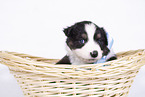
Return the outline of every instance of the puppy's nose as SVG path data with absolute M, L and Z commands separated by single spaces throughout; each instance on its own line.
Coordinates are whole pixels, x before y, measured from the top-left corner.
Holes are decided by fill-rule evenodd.
M 96 51 L 90 52 L 91 57 L 96 58 L 98 55 L 98 51 L 94 50 Z

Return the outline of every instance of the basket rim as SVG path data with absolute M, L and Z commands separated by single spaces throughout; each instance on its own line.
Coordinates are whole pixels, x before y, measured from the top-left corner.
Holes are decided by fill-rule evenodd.
M 25 60 L 21 60 L 19 61 L 29 60 L 29 61 L 31 64 L 30 60 L 31 61 L 35 63 L 36 61 L 36 64 L 34 64 L 39 66 L 39 63 L 41 63 L 49 65 L 53 65 L 54 66 L 55 65 L 57 67 L 62 67 L 67 65 L 69 67 L 75 67 L 73 66 L 78 67 L 87 67 L 93 65 L 95 66 L 96 65 L 108 64 L 113 62 L 118 61 L 124 58 L 128 57 L 129 56 L 124 56 L 116 60 L 109 61 L 104 63 L 90 64 L 75 65 L 65 64 L 58 64 L 58 65 L 54 63 L 42 62 L 43 61 L 31 60 L 28 59 L 30 58 L 22 58 L 25 56 L 29 56 L 42 59 L 43 60 L 58 61 L 61 59 L 52 59 L 40 57 L 30 55 L 21 53 L 14 52 L 4 51 L 0 51 L 0 56 L 0 58 L 4 58 L 4 56 L 1 56 L 2 54 L 6 54 L 6 56 L 11 56 L 8 58 L 16 57 L 16 59 L 23 59 Z M 139 49 L 137 50 L 122 51 L 117 53 L 116 52 L 117 58 L 119 54 L 120 55 L 126 53 L 130 51 L 131 52 L 136 52 L 134 54 L 130 55 L 130 57 L 135 56 L 133 55 L 139 54 L 143 55 L 144 58 L 145 53 L 145 49 Z
M 119 58 L 119 59 L 103 63 L 95 64 L 76 65 L 57 65 L 45 62 L 28 59 L 23 57 L 27 56 L 25 55 L 30 56 L 26 54 L 15 53 L 13 52 L 1 51 L 0 54 L 0 63 L 2 63 L 8 66 L 11 70 L 18 71 L 33 72 L 31 73 L 43 74 L 49 76 L 65 77 L 73 76 L 73 74 L 76 78 L 80 76 L 80 75 L 84 77 L 84 78 L 88 77 L 88 75 L 96 76 L 97 75 L 101 77 L 103 76 L 100 74 L 104 74 L 106 76 L 110 76 L 111 73 L 111 76 L 115 76 L 121 73 L 125 73 L 131 71 L 137 70 L 140 69 L 141 66 L 145 65 L 145 49 L 140 49 L 138 50 L 133 50 L 122 52 L 117 53 L 117 55 L 122 55 L 130 52 L 134 54 L 132 54 L 128 56 L 124 56 Z M 126 63 L 120 62 L 126 60 L 127 58 L 128 60 Z M 58 59 L 47 59 L 52 61 L 55 60 L 55 61 Z M 139 66 L 138 64 L 134 64 L 132 63 L 137 62 L 138 60 Z M 30 57 L 40 58 L 42 57 L 39 57 L 32 56 Z M 110 66 L 106 66 L 109 64 L 111 64 Z M 103 65 L 107 65 L 103 67 L 102 67 Z M 59 75 L 54 75 L 57 73 Z M 127 64 L 130 63 L 132 64 Z M 16 65 L 11 65 L 14 64 Z M 115 69 L 116 71 L 113 70 Z M 118 71 L 120 72 L 115 72 Z M 97 70 L 98 69 L 100 70 Z

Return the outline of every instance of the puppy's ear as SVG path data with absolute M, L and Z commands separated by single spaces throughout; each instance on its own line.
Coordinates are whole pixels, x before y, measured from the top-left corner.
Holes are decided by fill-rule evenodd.
M 102 26 L 101 28 L 100 28 L 103 35 L 104 41 L 106 45 L 108 45 L 108 41 L 106 32 Z
M 103 29 L 105 28 L 100 28 L 103 38 L 103 40 L 106 46 L 103 47 L 103 55 L 108 55 L 108 54 L 110 51 L 108 47 L 107 48 L 108 43 L 107 34 L 105 30 Z
M 104 28 L 103 27 L 99 28 L 101 29 L 101 33 L 102 32 L 106 35 L 106 32 Z M 107 37 L 108 36 L 106 36 L 106 37 Z
M 69 28 L 65 28 L 63 31 L 67 37 L 69 37 L 71 33 L 72 27 L 67 27 Z

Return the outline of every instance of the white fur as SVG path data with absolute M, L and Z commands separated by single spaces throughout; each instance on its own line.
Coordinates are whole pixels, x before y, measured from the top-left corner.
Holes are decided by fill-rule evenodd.
M 73 65 L 80 65 L 86 63 L 93 63 L 102 58 L 102 54 L 103 52 L 100 47 L 97 43 L 97 42 L 94 41 L 94 36 L 96 28 L 96 27 L 92 22 L 91 24 L 87 24 L 85 25 L 85 29 L 87 33 L 88 37 L 88 41 L 82 48 L 73 50 L 69 50 L 71 49 L 66 45 L 66 49 L 68 53 L 66 54 L 69 56 L 70 60 Z M 98 51 L 98 57 L 94 58 L 91 57 L 90 52 L 94 52 L 92 51 Z
M 85 29 L 87 33 L 88 37 L 88 38 L 90 41 L 94 41 L 94 39 L 93 38 L 96 30 L 96 26 L 92 23 L 90 24 L 85 24 Z

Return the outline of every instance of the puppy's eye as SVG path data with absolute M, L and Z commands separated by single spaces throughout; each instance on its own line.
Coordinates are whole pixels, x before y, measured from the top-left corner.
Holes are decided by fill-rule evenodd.
M 84 44 L 85 42 L 86 41 L 82 39 L 82 40 L 77 41 L 81 44 Z

